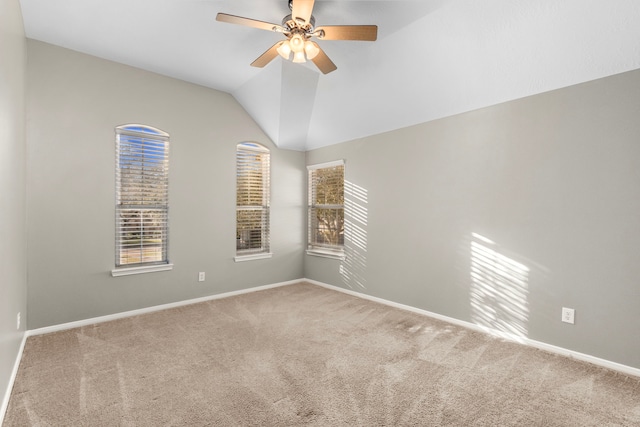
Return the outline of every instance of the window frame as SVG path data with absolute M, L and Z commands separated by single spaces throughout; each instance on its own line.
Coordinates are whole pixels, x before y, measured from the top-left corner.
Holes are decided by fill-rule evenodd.
M 270 212 L 271 182 L 271 150 L 262 144 L 250 141 L 246 141 L 236 145 L 236 253 L 234 260 L 239 262 L 270 258 L 272 257 L 271 246 Z M 241 229 L 240 212 L 249 212 L 260 212 L 259 227 L 260 236 L 258 248 L 251 247 L 252 243 L 252 238 L 246 239 L 249 248 L 240 248 L 241 234 L 247 231 L 251 234 L 251 229 L 246 230 Z M 251 181 L 248 168 L 260 168 L 261 183 L 258 191 L 262 193 L 259 197 L 261 204 L 239 203 L 239 195 L 241 190 L 248 192 L 258 181 Z M 241 189 L 241 176 L 246 177 L 247 188 Z M 259 161 L 252 162 L 251 158 L 257 154 L 262 155 Z
M 115 269 L 111 271 L 113 277 L 135 274 L 171 270 L 174 265 L 170 263 L 169 250 L 169 165 L 170 135 L 162 130 L 144 124 L 126 124 L 115 127 L 116 138 L 115 197 Z M 127 211 L 138 212 L 141 231 L 139 262 L 122 262 L 124 249 L 123 236 L 126 233 L 122 213 Z M 145 177 L 152 179 L 140 188 L 131 187 L 132 176 L 122 180 L 128 174 L 123 174 L 124 169 L 122 165 L 127 160 L 131 162 L 140 163 L 140 176 L 144 184 Z M 144 229 L 144 212 L 155 214 L 160 218 L 160 230 L 153 230 L 145 234 Z M 159 258 L 144 261 L 144 252 L 153 246 L 144 244 L 144 240 L 158 240 L 158 234 L 160 239 Z M 160 192 L 160 198 L 154 202 L 145 199 L 142 195 L 148 187 L 159 184 L 164 187 Z M 160 165 L 161 173 L 149 172 L 145 168 L 149 165 Z M 140 155 L 135 152 L 138 147 L 144 150 L 149 150 L 154 154 L 149 155 L 145 162 L 145 154 Z M 138 198 L 126 200 L 127 189 Z M 130 157 L 125 160 L 126 154 Z
M 345 222 L 344 185 L 346 168 L 344 159 L 312 165 L 307 165 L 307 197 L 308 201 L 307 206 L 307 247 L 306 254 L 309 255 L 329 258 L 341 260 L 345 260 L 344 229 Z M 342 210 L 342 244 L 339 243 L 335 245 L 325 244 L 318 243 L 313 237 L 314 232 L 312 216 L 315 209 L 333 209 Z M 316 192 L 316 183 L 314 179 L 314 172 L 321 169 L 328 169 L 342 166 L 343 170 L 342 193 L 342 204 L 314 204 L 313 197 Z

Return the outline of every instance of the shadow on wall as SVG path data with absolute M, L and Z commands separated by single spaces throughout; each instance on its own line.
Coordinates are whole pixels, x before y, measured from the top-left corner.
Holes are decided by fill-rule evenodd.
M 522 264 L 500 253 L 498 245 L 489 239 L 476 233 L 472 233 L 470 253 L 471 258 L 470 269 L 471 284 L 470 291 L 471 319 L 473 323 L 491 330 L 511 339 L 524 338 L 528 336 L 527 326 L 529 313 L 528 304 L 528 288 L 529 268 Z
M 362 187 L 345 180 L 344 186 L 345 196 L 345 253 L 346 257 L 340 266 L 340 273 L 343 283 L 350 288 L 356 290 L 366 289 L 366 280 L 365 276 L 367 257 L 366 259 L 367 245 L 367 228 L 368 212 L 367 208 L 368 200 L 368 191 Z

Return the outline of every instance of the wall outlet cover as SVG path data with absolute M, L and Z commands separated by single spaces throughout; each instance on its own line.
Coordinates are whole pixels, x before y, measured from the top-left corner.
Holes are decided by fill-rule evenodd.
M 199 272 L 198 280 L 201 281 L 199 282 L 205 281 L 205 272 Z
M 566 323 L 573 324 L 575 323 L 575 309 L 563 307 L 562 310 L 562 321 Z

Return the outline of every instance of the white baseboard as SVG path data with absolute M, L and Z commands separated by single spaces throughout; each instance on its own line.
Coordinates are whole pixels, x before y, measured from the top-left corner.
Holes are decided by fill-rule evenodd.
M 26 332 L 27 336 L 32 336 L 50 333 L 105 322 L 173 308 L 203 302 L 230 297 L 234 296 L 263 290 L 300 283 L 303 279 L 298 279 L 289 281 L 273 284 L 254 287 L 237 291 L 234 291 L 203 297 L 154 306 L 92 318 L 44 327 L 32 330 Z
M 25 345 L 28 334 L 24 331 L 18 353 L 17 354 L 11 374 L 2 402 L 2 406 L 0 406 L 0 426 L 3 425 L 4 419 L 8 406 L 13 387 L 18 371 L 19 367 L 22 357 Z
M 564 348 L 523 337 L 512 335 L 464 321 L 402 304 L 350 290 L 309 279 L 303 279 L 307 282 L 319 286 L 348 294 L 354 296 L 415 313 L 423 315 L 477 331 L 485 333 L 553 353 L 583 361 L 606 368 L 620 372 L 631 376 L 640 377 L 640 369 L 621 364 Z

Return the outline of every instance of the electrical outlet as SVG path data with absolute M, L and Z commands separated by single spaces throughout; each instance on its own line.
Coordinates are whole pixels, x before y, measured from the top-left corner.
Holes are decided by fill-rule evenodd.
M 19 331 L 21 324 L 21 314 L 19 311 L 17 314 L 17 328 Z
M 575 310 L 571 308 L 562 307 L 562 322 L 573 324 L 574 324 L 575 316 Z
M 202 282 L 205 281 L 205 272 L 199 272 L 198 281 Z

